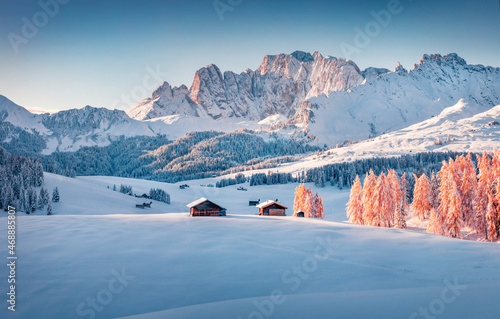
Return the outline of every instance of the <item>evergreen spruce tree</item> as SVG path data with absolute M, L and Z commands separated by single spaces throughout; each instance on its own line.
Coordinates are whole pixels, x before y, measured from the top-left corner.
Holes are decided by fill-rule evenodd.
M 37 209 L 43 209 L 44 206 L 43 201 L 43 193 L 41 189 L 39 196 L 38 195 Z
M 60 199 L 59 192 L 57 187 L 56 187 L 53 189 L 52 202 L 59 202 Z
M 33 189 L 32 195 L 31 206 L 31 212 L 35 212 L 38 206 L 38 197 L 36 192 L 37 191 Z
M 48 202 L 47 207 L 47 215 L 52 215 L 52 206 L 51 202 Z
M 40 197 L 42 198 L 42 202 L 43 206 L 47 205 L 48 204 L 50 200 L 48 191 L 47 189 L 42 187 L 40 191 Z
M 21 189 L 20 192 L 18 203 L 18 211 L 22 212 L 26 210 L 26 204 L 25 193 L 24 189 Z

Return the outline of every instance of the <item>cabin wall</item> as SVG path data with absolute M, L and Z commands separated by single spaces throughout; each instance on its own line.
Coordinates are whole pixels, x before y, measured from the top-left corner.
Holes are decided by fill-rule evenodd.
M 216 208 L 210 209 L 200 209 L 192 208 L 191 216 L 220 216 L 220 209 Z
M 204 202 L 190 209 L 190 215 L 193 216 L 223 216 L 227 215 L 225 210 L 221 210 L 221 208 L 208 202 Z
M 260 208 L 259 213 L 260 215 L 271 216 L 286 216 L 285 210 L 283 207 L 276 205 L 272 205 L 264 208 Z

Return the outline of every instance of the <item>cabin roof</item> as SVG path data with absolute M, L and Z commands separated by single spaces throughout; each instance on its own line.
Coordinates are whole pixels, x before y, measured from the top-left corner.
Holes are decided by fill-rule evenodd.
M 223 210 L 225 210 L 226 209 L 222 207 L 209 200 L 206 198 L 203 197 L 190 203 L 186 205 L 187 207 L 192 208 L 197 206 L 205 202 L 209 202 Z
M 266 201 L 258 205 L 256 205 L 256 207 L 261 208 L 265 208 L 274 204 L 275 204 L 286 209 L 287 209 L 287 207 L 275 201 L 269 200 Z

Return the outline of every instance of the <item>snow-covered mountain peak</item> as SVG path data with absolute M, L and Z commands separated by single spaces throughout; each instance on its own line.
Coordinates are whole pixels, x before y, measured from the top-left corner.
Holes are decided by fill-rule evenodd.
M 307 52 L 300 51 L 296 51 L 292 53 L 291 56 L 295 57 L 299 62 L 312 62 L 316 59 L 314 56 Z M 319 52 L 315 52 L 317 58 L 318 53 L 320 56 Z
M 424 54 L 424 55 L 421 60 L 420 64 L 429 63 L 437 63 L 438 65 L 445 64 L 452 64 L 467 65 L 466 61 L 455 53 L 451 53 L 443 56 L 439 54 L 430 54 L 432 55 Z
M 368 67 L 368 68 L 362 71 L 361 73 L 364 78 L 367 79 L 375 78 L 383 74 L 385 74 L 391 72 L 389 69 L 383 68 Z
M 473 68 L 478 67 L 476 66 L 468 65 L 466 61 L 457 54 L 455 53 L 445 54 L 447 55 L 435 54 L 430 54 L 432 55 L 424 54 L 419 63 L 414 65 L 414 70 L 441 69 L 450 68 L 454 69 Z M 484 68 L 482 65 L 480 69 Z
M 144 120 L 161 117 L 174 114 L 194 115 L 194 111 L 189 104 L 187 100 L 187 95 L 189 90 L 184 84 L 179 87 L 173 87 L 166 81 L 153 92 L 151 98 L 147 98 L 139 102 L 126 112 L 133 119 Z
M 6 97 L 0 94 L 0 122 L 8 122 L 17 127 L 30 131 L 36 131 L 40 133 L 46 133 L 49 131 L 42 125 L 42 116 L 37 114 L 33 114 L 26 109 L 18 105 Z
M 167 97 L 173 97 L 175 92 L 178 91 L 183 91 L 187 92 L 188 88 L 183 84 L 179 87 L 171 87 L 169 83 L 165 81 L 164 81 L 162 85 L 155 90 L 152 95 L 151 99 L 156 99 L 162 97 L 162 96 Z

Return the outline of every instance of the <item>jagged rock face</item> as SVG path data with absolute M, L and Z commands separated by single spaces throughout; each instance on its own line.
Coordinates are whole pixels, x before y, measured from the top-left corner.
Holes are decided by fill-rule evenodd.
M 165 81 L 158 89 L 154 91 L 151 98 L 144 99 L 138 103 L 126 113 L 132 118 L 143 120 L 161 117 L 174 114 L 191 115 L 196 115 L 194 110 L 189 103 L 187 96 L 189 90 L 184 84 L 179 87 L 172 87 Z
M 280 114 L 291 118 L 300 108 L 301 104 L 308 98 L 337 91 L 345 91 L 362 83 L 364 79 L 358 67 L 351 61 L 340 58 L 324 57 L 317 51 L 313 54 L 297 51 L 291 54 L 267 55 L 260 66 L 256 71 L 248 70 L 239 74 L 228 71 L 223 74 L 216 65 L 210 65 L 197 71 L 192 86 L 186 94 L 185 100 L 180 97 L 184 91 L 179 90 L 179 98 L 161 100 L 154 97 L 141 101 L 127 113 L 132 117 L 138 119 L 145 119 L 174 114 L 193 114 L 201 117 L 222 118 L 242 118 L 247 120 L 258 121 L 271 115 Z

